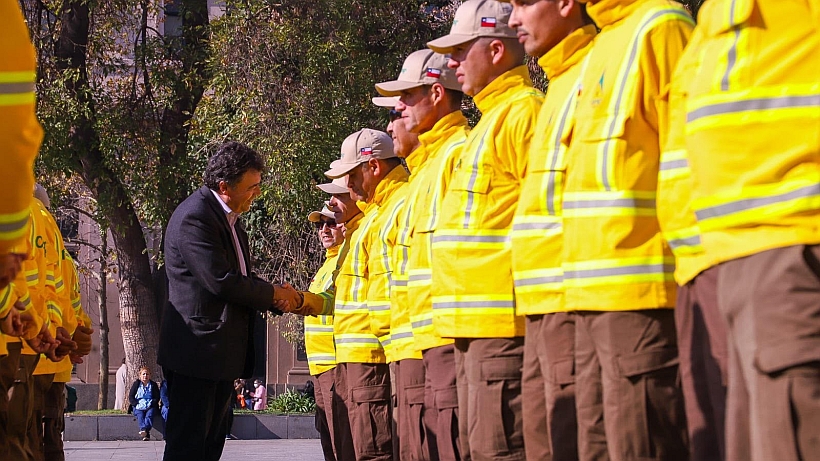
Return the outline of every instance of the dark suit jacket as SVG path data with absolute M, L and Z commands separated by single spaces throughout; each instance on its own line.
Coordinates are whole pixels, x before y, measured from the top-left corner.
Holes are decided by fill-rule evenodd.
M 165 306 L 160 333 L 158 361 L 163 367 L 188 376 L 217 381 L 231 381 L 239 377 L 250 378 L 254 362 L 254 350 L 252 337 L 255 312 L 272 310 L 273 286 L 249 273 L 249 277 L 242 275 L 225 212 L 210 189 L 202 187 L 180 204 L 173 213 L 165 233 L 165 262 L 168 281 L 168 301 Z M 251 270 L 247 235 L 238 222 L 236 228 L 247 270 Z

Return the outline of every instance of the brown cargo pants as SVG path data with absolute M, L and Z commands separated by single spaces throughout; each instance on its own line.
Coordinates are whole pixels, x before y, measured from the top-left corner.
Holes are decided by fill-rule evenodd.
M 392 441 L 392 418 L 390 404 L 390 385 L 389 368 L 387 364 L 349 363 L 340 363 L 336 369 L 336 391 L 341 397 L 350 422 L 350 432 L 356 460 L 393 461 Z
M 449 345 L 436 347 L 423 351 L 423 360 L 425 371 L 424 405 L 426 413 L 434 414 L 437 451 L 440 461 L 457 461 L 469 459 L 469 454 L 464 457 L 460 450 L 458 394 L 456 380 L 456 372 L 455 349 L 454 345 Z

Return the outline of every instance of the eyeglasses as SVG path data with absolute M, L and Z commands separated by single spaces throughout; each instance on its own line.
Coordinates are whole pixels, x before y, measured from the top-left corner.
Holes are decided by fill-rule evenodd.
M 392 122 L 399 118 L 401 118 L 403 112 L 392 109 L 389 112 L 389 118 L 390 122 Z
M 337 224 L 335 220 L 329 220 L 327 221 L 322 221 L 314 222 L 314 227 L 318 230 L 322 229 L 326 224 L 329 228 L 335 228 Z

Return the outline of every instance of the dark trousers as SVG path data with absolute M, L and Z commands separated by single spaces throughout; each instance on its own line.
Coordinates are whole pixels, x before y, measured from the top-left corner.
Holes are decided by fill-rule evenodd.
M 349 363 L 340 363 L 336 369 L 336 392 L 341 396 L 350 421 L 350 430 L 356 461 L 366 460 L 393 461 L 392 441 L 392 418 L 390 404 L 390 385 L 389 368 L 387 364 Z
M 9 394 L 14 382 L 19 368 L 22 345 L 19 343 L 7 343 L 8 352 L 6 356 L 0 357 L 0 460 L 5 460 L 9 459 L 9 440 L 10 436 L 9 427 Z
M 460 449 L 458 403 L 456 376 L 455 347 L 451 344 L 449 345 L 436 347 L 423 351 L 423 361 L 425 369 L 425 392 L 424 399 L 425 412 L 435 415 L 435 431 L 438 457 L 442 461 L 459 461 L 463 459 L 469 459 L 469 455 L 464 458 L 461 454 Z
M 419 359 L 406 359 L 395 362 L 397 395 L 399 408 L 399 414 L 397 427 L 399 434 L 399 459 L 403 461 L 437 461 L 438 459 L 435 430 L 436 420 L 434 411 L 425 411 L 424 405 L 425 387 L 425 373 L 423 361 Z
M 642 460 L 689 461 L 687 434 L 682 392 L 678 384 L 678 356 L 673 309 L 654 309 L 634 311 L 600 312 L 576 312 L 576 396 L 579 458 L 584 461 L 602 460 L 623 461 Z
M 216 460 L 220 458 L 229 429 L 228 425 L 233 387 L 233 381 L 212 381 L 189 376 L 163 369 L 168 386 L 169 408 L 165 439 L 164 461 L 183 461 Z
M 717 307 L 717 289 L 718 267 L 713 267 L 700 274 L 686 285 L 679 288 L 675 313 L 679 352 L 681 381 L 684 395 L 691 455 L 694 461 L 721 461 L 725 459 L 725 431 L 727 352 L 727 333 L 725 323 Z
M 35 403 L 33 374 L 40 357 L 39 355 L 20 354 L 19 363 L 14 382 L 9 392 L 9 406 L 7 431 L 9 443 L 8 459 L 15 461 L 36 459 L 33 442 L 29 436 L 34 425 L 34 408 Z
M 316 383 L 314 387 L 314 393 L 316 405 L 315 422 L 315 426 L 320 435 L 321 443 L 325 461 L 335 461 L 334 437 L 335 431 L 333 425 L 334 410 L 333 395 L 332 396 L 335 373 L 334 368 L 314 376 Z
M 455 340 L 458 395 L 459 399 L 459 422 L 462 453 L 468 453 L 473 461 L 503 460 L 508 461 L 521 461 L 525 460 L 523 427 L 521 385 L 523 362 L 524 337 L 512 338 L 491 338 L 471 339 L 459 338 Z
M 63 447 L 62 435 L 65 425 L 64 415 L 65 403 L 65 382 L 53 382 L 45 397 L 45 407 L 43 415 L 43 449 L 45 461 L 64 461 L 65 457 Z
M 51 374 L 42 374 L 33 376 L 34 386 L 34 403 L 31 423 L 29 425 L 29 432 L 27 440 L 31 447 L 31 450 L 34 455 L 32 461 L 44 461 L 44 444 L 43 425 L 45 413 L 46 399 L 54 380 L 54 373 Z
M 808 246 L 799 245 L 766 251 L 747 257 L 725 262 L 719 266 L 717 288 L 719 309 L 725 318 L 729 333 L 728 387 L 726 433 L 727 437 L 727 460 L 776 461 L 803 461 L 820 460 L 820 245 Z
M 575 315 L 571 313 L 555 313 L 551 314 L 527 316 L 522 391 L 524 401 L 523 412 L 523 422 L 525 447 L 528 460 L 576 461 L 578 457 L 577 440 L 577 425 L 575 401 Z

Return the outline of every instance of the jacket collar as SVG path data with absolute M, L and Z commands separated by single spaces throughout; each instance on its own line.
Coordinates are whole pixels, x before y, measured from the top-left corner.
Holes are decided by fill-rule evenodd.
M 426 150 L 428 158 L 432 154 L 436 154 L 445 143 L 447 143 L 451 136 L 460 130 L 464 130 L 469 128 L 468 122 L 461 110 L 457 110 L 440 119 L 429 131 L 419 135 L 419 139 L 420 145 Z M 411 173 L 414 171 L 411 167 Z
M 508 91 L 516 87 L 532 87 L 532 82 L 529 76 L 529 71 L 525 65 L 521 65 L 510 70 L 499 76 L 473 97 L 474 102 L 481 113 L 485 114 L 504 101 L 509 97 Z
M 377 186 L 372 200 L 368 202 L 367 207 L 368 210 L 375 206 L 381 206 L 392 196 L 394 192 L 407 182 L 409 176 L 405 168 L 401 164 L 389 172 L 380 182 Z
M 343 244 L 339 244 L 326 250 L 326 259 L 329 259 L 334 257 L 338 255 L 340 251 Z
M 581 62 L 586 53 L 578 52 L 586 49 L 592 42 L 597 33 L 596 29 L 594 25 L 587 25 L 574 31 L 566 37 L 557 45 L 541 57 L 538 61 L 539 66 L 543 68 L 548 79 L 551 80 L 559 76 L 575 65 Z
M 599 0 L 592 4 L 587 4 L 587 12 L 599 28 L 603 29 L 619 22 L 626 18 L 636 11 L 647 0 Z

